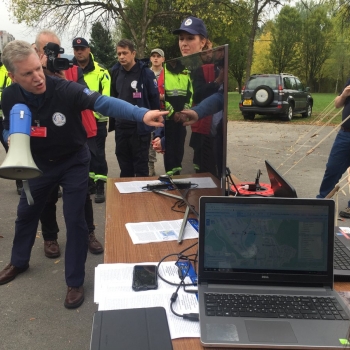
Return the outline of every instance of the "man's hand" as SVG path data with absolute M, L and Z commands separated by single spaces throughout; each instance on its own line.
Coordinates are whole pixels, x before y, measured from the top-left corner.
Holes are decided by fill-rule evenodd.
M 67 80 L 66 79 L 66 77 L 64 71 L 60 70 L 62 71 L 58 71 L 54 73 L 55 76 L 59 78 Z
M 335 99 L 335 108 L 340 108 L 344 107 L 347 97 L 349 97 L 350 95 L 350 85 L 349 85 L 345 87 L 341 95 L 337 96 Z
M 64 71 L 52 72 L 51 71 L 47 69 L 47 56 L 44 54 L 40 55 L 39 54 L 39 58 L 43 67 L 44 71 L 45 74 L 51 76 L 56 76 L 62 79 L 66 79 Z
M 144 123 L 150 126 L 159 127 L 164 127 L 163 120 L 163 116 L 168 114 L 168 111 L 150 110 L 144 115 L 143 120 Z
M 346 97 L 350 96 L 350 85 L 346 87 L 345 88 L 342 93 L 343 96 Z
M 188 109 L 184 110 L 180 111 L 182 112 L 176 112 L 174 115 L 174 121 L 183 123 L 183 126 L 186 126 L 191 125 L 198 121 L 198 116 L 196 112 L 192 110 Z
M 153 140 L 152 141 L 152 145 L 154 150 L 158 153 L 164 154 L 165 153 L 162 148 L 161 143 L 161 139 L 158 137 Z

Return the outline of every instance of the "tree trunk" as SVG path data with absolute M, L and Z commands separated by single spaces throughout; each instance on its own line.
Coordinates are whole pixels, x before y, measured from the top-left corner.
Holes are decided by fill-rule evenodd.
M 254 8 L 252 25 L 250 34 L 249 39 L 249 43 L 247 56 L 246 73 L 245 80 L 245 84 L 246 84 L 251 74 L 251 69 L 253 58 L 254 48 L 254 44 L 257 27 L 258 20 L 259 14 L 259 7 L 258 9 L 259 4 L 259 0 L 255 0 L 254 3 Z

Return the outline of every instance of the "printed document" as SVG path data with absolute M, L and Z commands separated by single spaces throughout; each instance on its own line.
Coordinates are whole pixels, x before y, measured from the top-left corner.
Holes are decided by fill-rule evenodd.
M 144 192 L 146 193 L 151 191 L 146 190 L 147 185 L 152 185 L 163 184 L 158 180 L 151 180 L 149 181 L 140 181 L 120 182 L 116 182 L 115 185 L 120 193 L 131 193 L 140 192 L 138 193 Z M 174 181 L 179 182 L 190 182 L 194 185 L 196 185 L 195 189 L 206 188 L 218 188 L 214 182 L 211 177 L 193 177 L 189 178 L 182 178 Z
M 183 220 L 179 218 L 179 220 L 164 221 L 154 222 L 147 222 L 129 223 L 125 224 L 127 230 L 134 244 L 143 244 L 153 242 L 159 242 L 177 240 Z M 187 221 L 182 239 L 191 239 L 198 238 L 198 233 L 194 227 Z

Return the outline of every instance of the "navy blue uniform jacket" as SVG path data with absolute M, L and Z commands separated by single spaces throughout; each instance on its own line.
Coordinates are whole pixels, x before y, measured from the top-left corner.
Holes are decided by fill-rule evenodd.
M 24 93 L 22 88 L 16 83 L 11 85 L 4 90 L 2 98 L 2 106 L 4 115 L 4 119 L 3 123 L 4 129 L 9 129 L 9 119 L 10 111 L 15 104 L 22 103 L 28 106 L 32 114 L 32 126 L 39 126 L 47 128 L 47 137 L 31 137 L 30 141 L 32 155 L 44 160 L 55 160 L 78 151 L 86 142 L 87 136 L 81 120 L 81 111 L 87 109 L 94 110 L 95 101 L 101 96 L 99 93 L 92 91 L 77 83 L 54 77 L 46 76 L 46 90 L 42 97 L 38 106 L 31 97 L 36 97 L 32 94 L 28 95 Z
M 137 91 L 141 92 L 141 98 L 137 99 L 136 105 L 139 107 L 143 107 L 154 110 L 160 109 L 160 104 L 158 87 L 156 79 L 153 72 L 151 71 L 145 63 L 137 59 L 136 62 L 140 67 L 141 72 L 137 84 Z M 118 94 L 116 92 L 114 84 L 116 83 L 117 76 L 121 67 L 120 63 L 116 63 L 110 70 L 111 82 L 111 96 L 118 98 Z M 148 134 L 154 130 L 154 127 L 138 122 L 137 125 L 137 130 L 140 135 Z M 114 130 L 114 119 L 110 118 L 109 122 L 110 124 L 109 131 Z

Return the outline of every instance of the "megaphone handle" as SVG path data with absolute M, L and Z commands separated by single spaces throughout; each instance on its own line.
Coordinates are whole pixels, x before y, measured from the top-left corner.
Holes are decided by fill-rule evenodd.
M 22 183 L 23 181 L 23 188 L 27 198 L 28 205 L 33 205 L 34 203 L 33 197 L 32 196 L 30 190 L 29 184 L 27 180 L 23 180 Z

